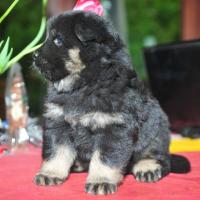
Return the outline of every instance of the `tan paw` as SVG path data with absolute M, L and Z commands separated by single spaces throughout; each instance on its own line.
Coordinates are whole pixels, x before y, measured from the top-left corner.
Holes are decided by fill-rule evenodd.
M 162 167 L 156 160 L 150 159 L 144 159 L 135 164 L 133 168 L 133 173 L 137 181 L 142 182 L 155 182 L 161 179 L 162 177 Z
M 46 186 L 53 185 L 57 185 L 62 184 L 65 180 L 66 179 L 62 179 L 58 177 L 51 177 L 47 175 L 41 174 L 40 173 L 36 175 L 35 178 L 35 183 L 38 185 Z
M 102 183 L 86 183 L 85 190 L 88 193 L 95 195 L 106 195 L 115 193 L 117 190 L 117 185 L 109 183 L 104 182 Z

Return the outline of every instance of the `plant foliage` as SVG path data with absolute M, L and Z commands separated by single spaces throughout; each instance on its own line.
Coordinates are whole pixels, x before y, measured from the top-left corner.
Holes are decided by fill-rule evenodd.
M 180 39 L 180 16 L 181 0 L 169 0 L 165 1 L 161 0 L 125 0 L 127 12 L 128 25 L 129 33 L 129 47 L 131 54 L 133 58 L 133 62 L 136 70 L 143 79 L 147 78 L 146 77 L 145 69 L 143 60 L 142 51 L 144 44 L 145 39 L 149 36 L 155 38 L 158 44 L 172 42 Z
M 41 46 L 41 44 L 37 45 L 44 33 L 46 25 L 45 8 L 46 8 L 47 0 L 42 0 L 42 10 L 43 16 L 42 14 L 41 24 L 38 33 L 34 39 L 22 50 L 14 57 L 11 59 L 10 60 L 12 53 L 13 49 L 11 48 L 9 51 L 9 43 L 10 39 L 8 38 L 4 46 L 3 45 L 4 41 L 2 40 L 0 43 L 0 74 L 2 74 L 4 72 L 15 63 L 19 61 L 23 56 L 30 53 L 34 51 Z M 15 0 L 0 18 L 0 23 L 5 19 L 19 1 L 20 0 Z

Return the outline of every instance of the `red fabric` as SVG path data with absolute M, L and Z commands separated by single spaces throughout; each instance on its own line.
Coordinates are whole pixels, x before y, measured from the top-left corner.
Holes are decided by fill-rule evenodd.
M 95 13 L 100 16 L 104 15 L 103 14 L 103 7 L 100 3 L 99 0 L 78 0 L 74 8 L 72 9 L 75 10 L 82 10 L 88 12 L 86 11 L 91 11 Z
M 171 174 L 157 183 L 147 184 L 136 182 L 134 178 L 130 175 L 126 177 L 123 183 L 116 194 L 108 196 L 97 196 L 89 195 L 84 193 L 84 186 L 86 178 L 86 174 L 71 174 L 68 180 L 63 185 L 46 187 L 42 186 L 36 186 L 33 182 L 33 177 L 38 170 L 41 162 L 40 153 L 40 149 L 33 149 L 28 152 L 22 154 L 5 156 L 0 158 L 0 200 L 18 200 L 16 199 L 25 200 L 91 200 L 95 199 L 100 200 L 160 200 L 200 200 L 200 153 L 189 153 L 181 154 L 186 156 L 191 162 L 192 170 L 189 174 L 179 175 L 181 174 Z

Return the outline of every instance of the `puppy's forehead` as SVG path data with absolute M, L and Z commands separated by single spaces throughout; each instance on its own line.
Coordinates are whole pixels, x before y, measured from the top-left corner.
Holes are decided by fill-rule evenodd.
M 63 14 L 55 17 L 53 17 L 48 20 L 47 29 L 48 31 L 55 30 L 53 31 L 61 30 L 65 29 L 70 26 L 73 22 L 74 21 L 72 16 L 68 14 Z
M 93 25 L 98 27 L 99 24 L 100 26 L 104 24 L 104 22 L 103 18 L 91 12 L 75 11 L 69 11 L 62 14 L 53 17 L 48 20 L 48 30 L 54 29 L 58 30 L 61 29 L 72 28 L 75 24 L 79 23 L 84 24 L 88 26 Z

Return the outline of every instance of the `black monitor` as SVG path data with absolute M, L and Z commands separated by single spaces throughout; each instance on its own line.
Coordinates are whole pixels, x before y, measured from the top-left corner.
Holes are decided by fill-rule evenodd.
M 179 129 L 183 127 L 188 126 L 200 125 L 200 40 L 196 40 L 194 41 L 183 42 L 177 43 L 157 46 L 144 49 L 144 57 L 149 78 L 150 86 L 154 95 L 159 101 L 162 107 L 168 115 L 173 129 Z

